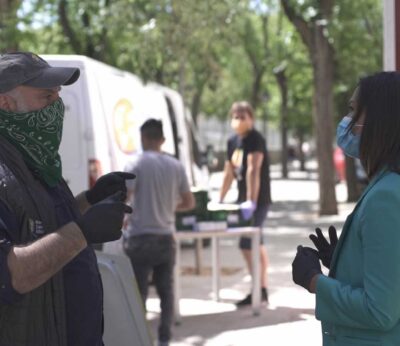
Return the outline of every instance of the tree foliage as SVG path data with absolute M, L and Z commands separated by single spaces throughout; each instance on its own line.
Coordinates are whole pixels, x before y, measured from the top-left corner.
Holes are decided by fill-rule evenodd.
M 21 4 L 20 0 L 0 0 L 0 50 L 5 51 L 12 51 L 18 49 L 18 43 L 19 33 L 17 28 L 18 20 L 16 14 L 18 9 Z
M 224 119 L 232 102 L 241 99 L 249 100 L 255 108 L 257 117 L 264 119 L 271 126 L 279 129 L 282 109 L 288 113 L 285 123 L 291 137 L 297 137 L 301 140 L 317 136 L 312 115 L 314 104 L 325 100 L 313 99 L 314 69 L 315 63 L 308 47 L 313 38 L 305 32 L 313 25 L 323 27 L 321 38 L 325 37 L 333 58 L 333 110 L 336 122 L 346 110 L 347 102 L 359 77 L 381 69 L 382 63 L 382 15 L 381 0 L 342 1 L 326 0 L 207 0 L 201 1 L 182 0 L 0 0 L 0 50 L 30 50 L 43 54 L 82 54 L 135 73 L 145 81 L 156 81 L 179 91 L 184 97 L 185 102 L 195 118 L 200 114 Z M 289 4 L 292 12 L 303 19 L 303 34 L 298 31 L 281 7 L 282 2 Z M 282 107 L 282 96 L 276 76 L 277 71 L 284 73 L 287 88 L 286 109 Z
M 260 117 L 267 111 L 269 120 L 273 122 L 279 119 L 279 95 L 273 71 L 278 65 L 285 64 L 289 87 L 290 127 L 297 131 L 300 127 L 307 133 L 311 133 L 311 112 L 312 78 L 309 58 L 299 36 L 280 9 L 278 0 L 213 0 L 201 1 L 179 0 L 90 0 L 86 1 L 68 0 L 1 0 L 0 4 L 9 4 L 1 8 L 2 50 L 19 48 L 45 53 L 83 54 L 138 74 L 145 80 L 154 80 L 184 92 L 186 104 L 209 116 L 224 116 L 231 102 L 236 99 L 247 99 L 252 101 Z M 344 0 L 334 4 L 332 19 L 328 27 L 331 42 L 335 48 L 335 92 L 337 109 L 341 108 L 351 89 L 359 76 L 380 69 L 382 52 L 381 31 L 381 2 L 377 0 L 354 1 Z M 296 2 L 296 10 L 307 18 L 318 18 L 318 0 Z

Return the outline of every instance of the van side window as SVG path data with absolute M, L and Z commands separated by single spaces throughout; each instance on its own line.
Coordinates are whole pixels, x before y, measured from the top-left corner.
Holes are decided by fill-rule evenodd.
M 171 121 L 173 136 L 173 140 L 175 151 L 175 156 L 178 160 L 180 156 L 179 153 L 179 144 L 180 138 L 178 137 L 178 133 L 176 117 L 175 111 L 170 100 L 166 95 L 165 98 L 167 105 L 169 116 Z
M 191 143 L 192 149 L 193 159 L 197 166 L 200 167 L 201 167 L 203 163 L 202 156 L 199 146 L 197 137 L 195 132 L 194 125 L 190 123 L 188 123 L 188 125 L 190 136 Z

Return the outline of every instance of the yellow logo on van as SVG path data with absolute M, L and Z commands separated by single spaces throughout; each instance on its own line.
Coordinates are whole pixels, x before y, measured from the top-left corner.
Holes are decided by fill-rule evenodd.
M 135 134 L 136 125 L 133 112 L 133 107 L 129 100 L 125 99 L 122 99 L 118 101 L 113 110 L 114 130 L 115 135 L 118 146 L 122 152 L 129 154 L 137 150 L 135 142 Z

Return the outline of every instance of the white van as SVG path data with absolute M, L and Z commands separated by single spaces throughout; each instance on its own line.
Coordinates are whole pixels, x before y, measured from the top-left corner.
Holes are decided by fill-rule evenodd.
M 74 194 L 89 188 L 100 175 L 113 171 L 123 170 L 128 161 L 134 159 L 141 150 L 139 127 L 148 118 L 162 119 L 166 140 L 162 149 L 180 160 L 185 167 L 191 185 L 205 188 L 207 183 L 207 170 L 201 167 L 203 162 L 193 156 L 193 145 L 198 145 L 192 135 L 190 115 L 185 109 L 181 95 L 173 90 L 157 84 L 144 85 L 138 77 L 87 57 L 75 55 L 42 55 L 51 66 L 64 66 L 79 67 L 81 75 L 77 82 L 70 86 L 63 87 L 61 95 L 66 106 L 62 143 L 60 149 L 63 165 L 63 175 Z
M 100 175 L 113 171 L 120 171 L 142 151 L 139 128 L 147 118 L 162 119 L 165 139 L 162 150 L 174 156 L 181 161 L 184 166 L 191 185 L 200 188 L 206 188 L 208 181 L 207 171 L 204 167 L 190 115 L 185 108 L 181 95 L 173 90 L 154 83 L 146 85 L 136 76 L 83 56 L 73 55 L 42 55 L 53 66 L 79 67 L 81 74 L 76 83 L 62 88 L 61 95 L 66 107 L 62 140 L 60 150 L 63 166 L 63 174 L 74 195 L 91 187 Z M 117 345 L 130 345 L 151 346 L 152 342 L 150 332 L 145 321 L 145 316 L 138 292 L 132 284 L 134 277 L 128 260 L 120 257 L 123 253 L 120 240 L 104 244 L 103 251 L 96 253 L 104 287 L 104 304 L 105 326 L 104 341 Z
M 184 166 L 191 185 L 201 188 L 207 188 L 209 173 L 207 168 L 206 155 L 207 154 L 197 135 L 197 130 L 195 126 L 189 110 L 185 108 L 183 100 L 181 96 L 177 91 L 155 83 L 148 83 L 146 88 L 163 93 L 167 105 L 173 131 L 176 157 L 181 161 Z

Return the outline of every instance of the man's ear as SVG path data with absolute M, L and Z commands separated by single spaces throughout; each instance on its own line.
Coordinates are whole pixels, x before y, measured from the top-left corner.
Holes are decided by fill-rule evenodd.
M 16 110 L 17 108 L 16 102 L 15 102 L 11 96 L 4 94 L 0 94 L 0 109 L 2 109 L 11 112 Z

